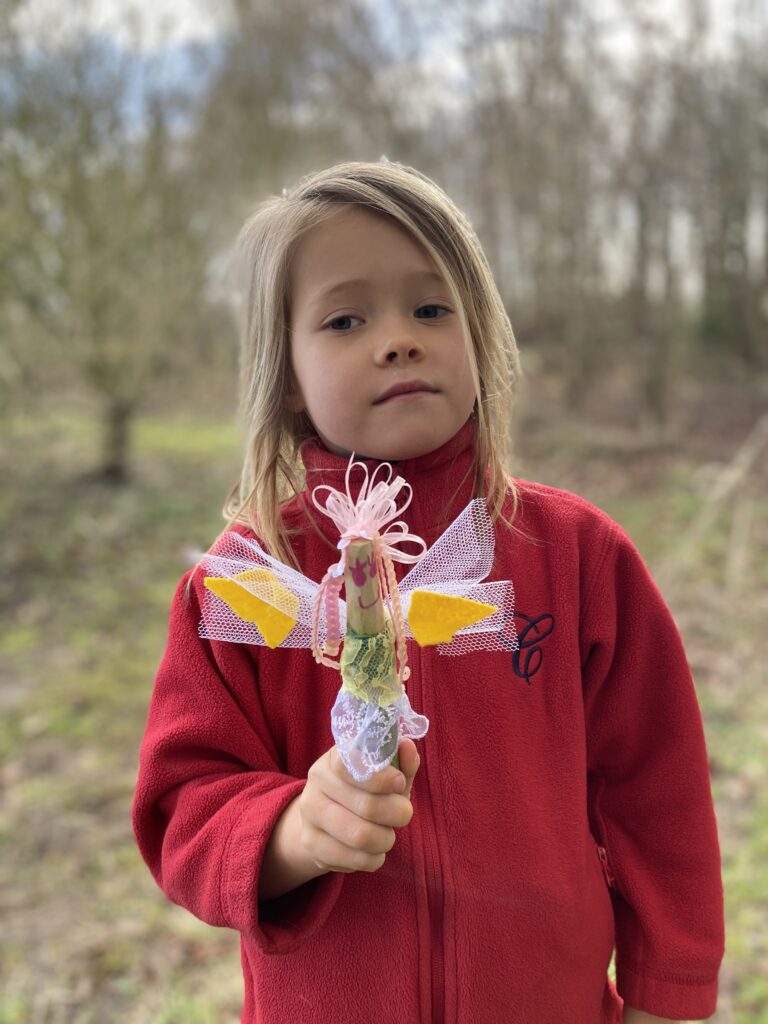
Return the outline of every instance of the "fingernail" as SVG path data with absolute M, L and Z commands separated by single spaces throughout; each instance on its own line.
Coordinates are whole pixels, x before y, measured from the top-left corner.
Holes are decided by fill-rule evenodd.
M 406 779 L 402 773 L 398 773 L 398 774 L 394 782 L 394 786 L 396 791 L 401 793 L 405 791 L 406 785 Z

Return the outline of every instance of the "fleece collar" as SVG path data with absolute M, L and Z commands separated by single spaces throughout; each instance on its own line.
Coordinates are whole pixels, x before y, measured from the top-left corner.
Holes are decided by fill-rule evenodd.
M 428 544 L 432 543 L 463 509 L 473 496 L 474 470 L 473 466 L 474 424 L 470 419 L 454 436 L 436 450 L 414 458 L 392 461 L 393 474 L 403 476 L 413 489 L 412 501 L 402 517 L 411 529 L 421 535 Z M 300 503 L 318 524 L 325 519 L 314 507 L 311 498 L 312 489 L 322 483 L 343 491 L 349 458 L 330 452 L 317 437 L 304 442 L 300 450 L 306 476 L 306 489 L 300 497 Z M 381 462 L 375 459 L 360 459 L 371 474 Z M 359 476 L 353 474 L 352 482 L 353 496 Z

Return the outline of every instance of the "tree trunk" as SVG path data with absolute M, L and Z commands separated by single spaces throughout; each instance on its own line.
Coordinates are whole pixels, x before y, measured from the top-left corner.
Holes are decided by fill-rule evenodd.
M 130 475 L 128 466 L 130 442 L 130 432 L 134 411 L 133 403 L 119 398 L 109 398 L 107 404 L 103 424 L 102 464 L 98 471 L 97 476 L 104 481 L 112 485 L 121 485 L 128 482 Z
M 646 320 L 649 338 L 648 362 L 646 367 L 644 400 L 652 428 L 662 436 L 668 424 L 670 395 L 672 388 L 672 336 L 677 308 L 677 283 L 671 248 L 671 209 L 667 205 L 662 214 L 664 220 L 659 229 L 660 260 L 664 276 L 663 293 L 660 306 L 655 317 Z

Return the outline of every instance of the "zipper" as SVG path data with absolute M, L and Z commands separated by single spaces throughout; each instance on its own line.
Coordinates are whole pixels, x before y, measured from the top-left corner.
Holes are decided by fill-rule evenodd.
M 427 894 L 430 920 L 432 1017 L 434 1024 L 444 1024 L 444 1005 L 445 987 L 443 918 L 444 914 L 444 901 L 442 872 L 437 841 L 434 831 L 424 828 L 424 836 L 429 853 L 430 872 L 434 885 L 428 888 Z M 428 774 L 425 770 L 425 789 L 428 795 L 428 808 L 425 817 L 434 822 L 434 813 Z M 422 769 L 426 769 L 426 757 Z
M 606 849 L 602 846 L 598 844 L 597 850 L 607 885 L 611 889 L 615 889 L 615 878 L 612 871 Z
M 427 891 L 428 910 L 430 922 L 430 948 L 432 1020 L 433 1024 L 444 1024 L 445 1010 L 444 917 L 444 889 L 442 868 L 437 837 L 434 827 L 434 806 L 425 744 L 421 761 L 420 773 L 423 777 L 422 792 L 426 798 L 426 813 L 420 817 L 426 855 L 428 884 Z M 419 650 L 419 691 L 418 695 L 419 705 L 423 709 L 423 660 Z

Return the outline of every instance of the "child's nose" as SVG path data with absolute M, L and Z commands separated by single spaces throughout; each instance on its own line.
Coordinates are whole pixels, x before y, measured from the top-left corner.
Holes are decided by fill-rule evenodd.
M 420 360 L 424 353 L 424 348 L 408 329 L 401 329 L 396 332 L 388 332 L 380 345 L 377 355 L 377 362 L 389 364 L 402 362 L 406 363 Z

